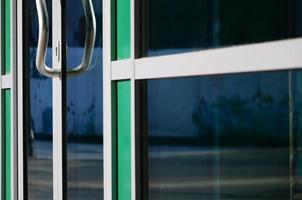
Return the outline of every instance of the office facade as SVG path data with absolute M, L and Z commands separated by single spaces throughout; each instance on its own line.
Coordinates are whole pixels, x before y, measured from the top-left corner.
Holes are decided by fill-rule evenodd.
M 300 178 L 302 166 L 300 161 L 301 107 L 302 25 L 302 2 L 298 0 L 232 0 L 192 0 L 185 2 L 177 0 L 84 0 L 80 1 L 40 0 L 1 0 L 1 198 L 7 199 L 189 199 L 300 199 L 302 191 Z

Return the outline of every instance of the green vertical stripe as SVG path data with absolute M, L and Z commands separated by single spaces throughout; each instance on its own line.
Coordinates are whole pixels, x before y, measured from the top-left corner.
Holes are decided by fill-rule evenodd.
M 3 72 L 4 74 L 8 74 L 10 73 L 11 63 L 11 59 L 10 61 L 11 55 L 11 43 L 10 45 L 11 39 L 11 25 L 10 21 L 11 9 L 11 0 L 5 0 L 4 3 L 5 12 L 4 23 L 4 30 L 5 28 L 4 35 L 4 61 L 4 68 Z
M 6 0 L 5 3 L 5 63 L 4 74 L 8 74 L 10 73 L 11 61 L 10 62 L 11 54 L 11 48 L 10 44 L 11 40 L 11 25 L 10 21 L 11 9 L 11 0 Z
M 130 121 L 131 117 L 130 110 L 130 81 L 128 80 L 126 81 L 121 81 L 117 82 L 117 125 L 118 137 L 117 141 L 118 147 L 117 149 L 118 151 L 118 200 L 131 200 L 131 125 Z
M 130 58 L 130 0 L 117 0 L 117 58 L 120 59 L 125 59 Z
M 2 104 L 3 118 L 2 122 L 3 126 L 2 145 L 2 165 L 1 163 L 2 169 L 2 195 L 3 195 L 2 199 L 9 200 L 11 200 L 11 170 L 11 91 L 9 90 L 3 90 L 3 95 L 2 100 L 3 100 Z

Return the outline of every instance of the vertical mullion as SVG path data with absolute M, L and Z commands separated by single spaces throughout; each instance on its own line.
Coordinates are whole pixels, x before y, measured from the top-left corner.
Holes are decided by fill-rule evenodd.
M 17 114 L 18 112 L 17 121 L 17 131 L 18 135 L 17 140 L 17 157 L 18 161 L 17 172 L 18 175 L 17 180 L 18 190 L 17 192 L 18 196 L 18 200 L 27 200 L 27 156 L 27 142 L 28 124 L 29 117 L 26 115 L 29 115 L 28 104 L 28 99 L 25 94 L 28 89 L 28 84 L 27 84 L 29 80 L 27 68 L 28 64 L 27 59 L 28 44 L 26 39 L 27 37 L 27 26 L 23 24 L 27 24 L 27 1 L 19 1 L 17 5 L 17 53 L 17 86 L 18 90 L 17 91 Z
M 53 61 L 53 68 L 57 68 L 61 69 L 61 76 L 53 78 L 53 198 L 56 200 L 67 200 L 67 168 L 66 163 L 67 149 L 66 114 L 66 42 L 65 38 L 66 34 L 65 24 L 66 0 L 53 0 L 53 10 L 52 8 L 53 16 L 53 50 L 56 46 L 56 48 L 60 49 L 61 55 L 57 56 L 54 52 L 52 57 Z M 62 59 L 58 59 L 59 56 Z
M 116 161 L 114 151 L 116 144 L 115 136 L 116 132 L 114 131 L 115 125 L 113 122 L 113 117 L 116 116 L 112 113 L 116 105 L 113 99 L 115 93 L 113 87 L 114 85 L 111 80 L 111 60 L 114 60 L 116 56 L 116 23 L 115 19 L 116 11 L 116 5 L 115 0 L 103 0 L 103 120 L 104 118 L 103 127 L 103 136 L 104 176 L 103 185 L 104 183 L 104 200 L 116 200 L 116 178 L 116 170 L 115 172 L 116 165 Z
M 10 66 L 9 71 L 11 75 L 11 99 L 10 97 L 11 105 L 11 129 L 10 146 L 11 156 L 10 160 L 11 164 L 11 199 L 16 200 L 18 199 L 18 178 L 17 174 L 18 174 L 17 139 L 17 111 L 17 50 L 19 47 L 17 44 L 17 0 L 11 0 L 10 3 L 10 48 Z

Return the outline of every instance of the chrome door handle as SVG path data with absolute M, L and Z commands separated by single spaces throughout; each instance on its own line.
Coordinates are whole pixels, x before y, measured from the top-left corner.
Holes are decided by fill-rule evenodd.
M 45 59 L 48 42 L 49 34 L 49 19 L 45 0 L 36 0 L 36 4 L 37 8 L 39 25 L 39 35 L 37 51 L 36 60 L 36 66 L 38 71 L 42 74 L 48 77 L 55 77 L 60 76 L 61 69 L 56 69 L 48 67 L 45 63 Z M 86 71 L 89 67 L 91 63 L 95 41 L 96 33 L 96 20 L 94 11 L 93 6 L 91 0 L 82 0 L 85 15 L 86 23 L 86 36 L 83 57 L 80 65 L 72 69 L 67 71 L 67 76 L 75 76 L 81 74 Z
M 36 66 L 38 71 L 42 74 L 48 77 L 56 77 L 60 75 L 60 69 L 55 69 L 48 67 L 45 63 L 45 59 L 48 42 L 49 34 L 49 20 L 46 3 L 45 0 L 36 0 L 37 11 L 38 15 L 39 27 L 39 34 L 37 50 L 36 59 Z
M 80 65 L 74 68 L 67 71 L 67 75 L 70 76 L 75 76 L 81 74 L 86 71 L 89 67 L 90 66 L 93 53 L 94 43 L 95 45 L 96 29 L 96 20 L 94 11 L 93 6 L 91 0 L 82 0 L 85 15 L 86 23 L 86 35 L 84 51 L 81 63 Z

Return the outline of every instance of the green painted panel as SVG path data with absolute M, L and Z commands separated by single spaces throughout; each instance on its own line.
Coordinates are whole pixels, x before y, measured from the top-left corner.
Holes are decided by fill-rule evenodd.
M 10 45 L 11 37 L 11 25 L 10 21 L 11 11 L 11 0 L 5 0 L 5 23 L 4 21 L 5 27 L 5 60 L 4 74 L 8 74 L 10 73 L 11 63 L 11 43 Z
M 2 120 L 3 128 L 2 133 L 4 133 L 2 136 L 1 140 L 2 144 L 2 161 L 1 165 L 3 166 L 2 170 L 2 196 L 3 194 L 2 199 L 9 200 L 11 200 L 11 170 L 11 91 L 9 90 L 3 90 L 3 98 L 2 96 L 3 104 L 3 122 Z
M 118 149 L 117 147 L 118 153 L 118 162 L 117 160 L 118 166 L 118 200 L 131 200 L 131 124 L 130 119 L 131 121 L 130 106 L 130 81 L 128 80 L 126 81 L 121 81 L 117 82 L 117 121 L 118 137 L 117 141 Z
M 125 59 L 130 58 L 130 0 L 117 0 L 117 59 Z

